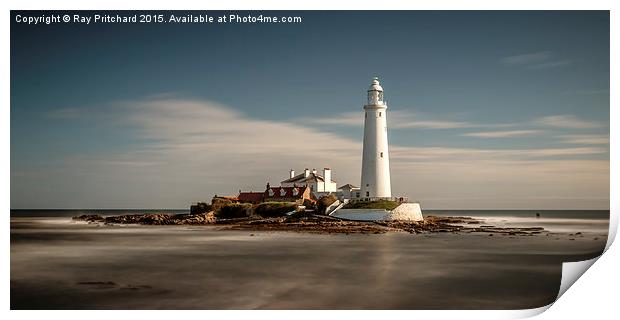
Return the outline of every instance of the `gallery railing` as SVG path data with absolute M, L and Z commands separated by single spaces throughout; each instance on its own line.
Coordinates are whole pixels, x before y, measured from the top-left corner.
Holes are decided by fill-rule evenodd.
M 418 202 L 416 201 L 410 201 L 408 197 L 361 197 L 359 198 L 354 198 L 350 199 L 351 202 L 366 201 L 364 202 L 375 201 L 395 201 L 401 203 Z

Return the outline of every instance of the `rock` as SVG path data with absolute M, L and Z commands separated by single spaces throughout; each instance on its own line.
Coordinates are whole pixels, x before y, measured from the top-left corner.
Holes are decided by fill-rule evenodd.
M 98 215 L 79 215 L 81 216 L 76 216 L 72 217 L 72 220 L 80 221 L 93 222 L 99 222 L 104 220 L 104 218 L 102 216 Z
M 395 220 L 416 221 L 423 221 L 424 219 L 421 210 L 420 203 L 402 203 L 388 214 L 384 220 Z
M 193 214 L 183 214 L 171 216 L 171 215 L 162 213 L 156 214 L 140 214 L 128 215 L 112 216 L 104 218 L 98 215 L 85 215 L 73 217 L 73 220 L 79 221 L 96 222 L 104 223 L 105 225 L 118 224 L 135 224 L 156 225 L 160 225 L 209 224 L 217 223 L 213 212 L 208 213 L 204 213 L 192 215 Z
M 505 228 L 488 225 L 481 225 L 482 220 L 477 220 L 470 217 L 448 217 L 428 216 L 421 220 L 407 220 L 403 219 L 372 221 L 359 221 L 349 220 L 332 216 L 320 215 L 305 211 L 282 217 L 264 218 L 257 216 L 248 216 L 227 219 L 217 218 L 213 212 L 197 214 L 184 214 L 172 215 L 160 213 L 152 214 L 140 214 L 103 217 L 96 215 L 85 215 L 73 217 L 74 220 L 89 221 L 103 225 L 126 224 L 165 225 L 201 225 L 214 224 L 227 226 L 231 229 L 257 231 L 255 230 L 276 231 L 290 231 L 333 234 L 352 233 L 375 234 L 384 233 L 389 231 L 406 232 L 413 234 L 420 233 L 457 233 L 461 232 L 470 233 L 478 232 L 487 233 L 489 237 L 495 234 L 515 236 L 533 235 L 548 231 L 540 227 L 518 228 Z M 253 232 L 250 236 L 256 236 Z

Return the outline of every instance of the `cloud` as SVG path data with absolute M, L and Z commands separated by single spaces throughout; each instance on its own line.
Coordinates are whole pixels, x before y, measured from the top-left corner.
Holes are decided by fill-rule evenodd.
M 553 61 L 538 64 L 532 65 L 527 66 L 528 69 L 542 69 L 560 67 L 569 65 L 574 63 L 576 61 L 568 59 L 563 59 L 565 60 Z
M 500 131 L 478 132 L 465 133 L 461 136 L 479 137 L 484 138 L 497 138 L 518 137 L 536 135 L 544 132 L 540 130 L 513 130 L 511 131 Z
M 493 149 L 471 148 L 426 147 L 404 147 L 394 146 L 390 152 L 391 159 L 398 161 L 421 160 L 431 160 L 431 159 L 444 161 L 450 159 L 459 159 L 456 161 L 477 159 L 478 160 L 509 160 L 513 161 L 520 160 L 530 160 L 535 158 L 539 158 L 563 156 L 573 156 L 602 154 L 607 152 L 607 148 L 589 147 L 563 148 L 520 149 Z
M 530 53 L 524 54 L 516 55 L 505 57 L 500 59 L 501 62 L 506 64 L 517 65 L 529 64 L 533 63 L 547 60 L 551 58 L 551 51 L 541 51 L 539 52 Z
M 151 161 L 129 160 L 121 160 L 117 159 L 115 160 L 102 160 L 98 161 L 98 165 L 111 166 L 132 167 L 140 167 L 158 165 L 162 163 L 160 163 Z
M 476 125 L 465 122 L 445 121 L 432 121 L 428 120 L 426 121 L 414 121 L 408 122 L 400 121 L 402 122 L 396 121 L 391 127 L 396 129 L 401 128 L 415 128 L 438 129 L 444 129 L 465 128 L 472 127 Z
M 438 120 L 423 120 L 414 113 L 404 110 L 396 110 L 388 113 L 389 128 L 394 129 L 414 128 L 427 129 L 445 129 L 466 128 L 476 126 L 475 124 L 467 122 L 460 121 Z
M 405 194 L 411 199 L 420 200 L 424 211 L 434 208 L 441 209 L 497 209 L 501 208 L 524 209 L 590 209 L 594 208 L 608 209 L 609 201 L 609 160 L 542 160 L 538 159 L 524 160 L 467 158 L 456 161 L 441 161 L 433 160 L 413 162 L 395 162 L 391 164 L 392 171 L 400 174 L 392 174 L 392 184 L 397 186 L 406 185 Z
M 132 128 L 132 144 L 128 150 L 118 149 L 86 154 L 71 154 L 66 157 L 46 186 L 54 186 L 42 191 L 48 195 L 40 198 L 72 203 L 55 205 L 59 207 L 120 207 L 183 208 L 193 201 L 208 200 L 215 194 L 232 194 L 240 190 L 262 190 L 267 180 L 276 185 L 287 176 L 290 169 L 334 167 L 334 178 L 339 182 L 354 182 L 359 180 L 361 149 L 361 141 L 343 138 L 336 135 L 298 126 L 293 123 L 254 119 L 222 105 L 207 101 L 172 99 L 150 99 L 142 101 L 118 102 L 106 112 L 117 116 L 109 130 Z M 44 187 L 36 187 L 33 180 L 26 191 Z M 32 198 L 29 194 L 26 199 L 29 203 Z
M 11 206 L 22 207 L 185 208 L 192 202 L 210 199 L 215 194 L 235 194 L 239 189 L 262 191 L 267 181 L 275 184 L 287 177 L 290 169 L 331 167 L 338 184 L 359 183 L 361 166 L 362 139 L 350 139 L 322 130 L 292 122 L 255 119 L 222 105 L 207 101 L 162 98 L 118 103 L 101 114 L 114 115 L 115 121 L 105 122 L 112 131 L 120 126 L 133 128 L 130 147 L 84 154 L 69 154 L 60 165 L 47 161 L 33 168 L 18 163 L 11 171 L 17 173 L 11 181 Z M 561 206 L 583 207 L 585 202 L 579 199 L 566 202 L 522 201 L 526 197 L 568 198 L 604 198 L 595 204 L 602 207 L 608 204 L 609 161 L 582 158 L 605 153 L 608 149 L 599 147 L 498 149 L 487 148 L 423 147 L 390 145 L 392 188 L 395 195 L 408 195 L 423 202 L 424 207 L 480 207 L 489 208 L 508 207 L 551 208 Z M 487 199 L 474 203 L 465 203 L 462 198 Z M 351 124 L 354 118 L 361 122 L 363 116 L 354 116 L 352 112 L 347 123 Z M 388 121 L 398 123 L 397 116 Z
M 532 123 L 537 125 L 554 127 L 561 128 L 581 129 L 603 127 L 602 123 L 584 120 L 580 119 L 573 115 L 554 115 L 552 116 L 546 116 L 533 120 Z
M 404 110 L 396 110 L 392 111 L 388 111 L 388 127 L 391 129 L 405 129 L 409 128 L 424 129 L 451 129 L 464 128 L 483 127 L 496 126 L 494 125 L 469 123 L 471 122 L 429 119 L 422 120 L 412 112 Z M 304 118 L 298 121 L 305 123 L 308 122 L 321 125 L 327 125 L 350 126 L 362 127 L 364 119 L 362 112 L 346 112 L 322 118 Z M 499 124 L 498 126 L 508 126 L 511 124 Z
M 571 135 L 563 135 L 559 136 L 563 141 L 563 143 L 572 144 L 609 144 L 610 140 L 608 135 L 594 134 L 575 134 Z
M 543 69 L 561 67 L 573 64 L 575 61 L 571 59 L 560 59 L 562 60 L 555 59 L 551 51 L 541 51 L 539 52 L 529 53 L 505 57 L 500 59 L 500 62 L 507 65 L 512 65 L 525 67 L 527 69 L 537 70 L 538 69 Z

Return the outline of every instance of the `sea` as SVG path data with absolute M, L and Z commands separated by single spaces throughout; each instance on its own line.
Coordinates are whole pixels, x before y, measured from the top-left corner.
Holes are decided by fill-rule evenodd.
M 71 216 L 86 214 L 112 215 L 150 213 L 183 214 L 189 210 L 11 210 L 10 299 L 11 309 L 323 309 L 524 309 L 541 307 L 555 301 L 559 289 L 563 262 L 588 260 L 601 254 L 607 241 L 609 211 L 483 210 L 423 210 L 424 215 L 467 216 L 479 218 L 490 224 L 541 226 L 550 232 L 526 236 L 477 233 L 443 233 L 413 234 L 402 232 L 378 234 L 321 234 L 243 230 L 220 230 L 222 226 L 169 226 L 105 225 L 73 222 Z
M 550 232 L 573 233 L 579 232 L 606 233 L 609 227 L 610 210 L 604 210 L 438 210 L 423 210 L 423 215 L 469 217 L 483 221 L 483 223 L 500 227 L 542 227 Z M 63 221 L 75 216 L 87 214 L 94 214 L 104 216 L 109 216 L 131 214 L 163 213 L 168 214 L 189 214 L 189 209 L 12 209 L 11 218 L 27 217 L 34 218 L 51 218 L 59 221 Z M 376 210 L 369 210 L 365 214 L 362 210 L 358 210 L 360 215 L 373 215 Z

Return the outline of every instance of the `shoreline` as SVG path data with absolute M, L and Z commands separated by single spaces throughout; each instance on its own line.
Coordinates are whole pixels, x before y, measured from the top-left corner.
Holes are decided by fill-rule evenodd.
M 549 231 L 540 226 L 530 227 L 503 227 L 492 225 L 481 219 L 459 216 L 452 217 L 446 216 L 426 216 L 423 221 L 359 221 L 303 212 L 299 212 L 289 216 L 270 218 L 251 217 L 232 219 L 216 219 L 212 213 L 200 214 L 181 214 L 177 215 L 161 214 L 134 214 L 103 217 L 99 215 L 82 215 L 72 217 L 72 221 L 79 221 L 107 225 L 135 224 L 140 225 L 187 225 L 191 226 L 202 225 L 222 226 L 221 230 L 276 231 L 288 231 L 304 233 L 333 234 L 378 234 L 392 232 L 403 232 L 412 234 L 425 233 L 483 233 L 492 235 L 527 236 L 549 234 Z
M 517 309 L 537 307 L 551 303 L 557 296 L 563 262 L 589 259 L 601 254 L 607 240 L 604 233 L 573 235 L 566 233 L 542 232 L 536 235 L 485 233 L 486 224 L 463 224 L 467 228 L 454 232 L 419 232 L 415 234 L 396 228 L 376 234 L 354 227 L 361 232 L 326 232 L 326 228 L 311 229 L 309 218 L 287 224 L 243 221 L 185 225 L 160 225 L 71 222 L 70 216 L 57 220 L 38 218 L 17 219 L 11 222 L 11 309 L 22 309 L 322 309 Z M 380 224 L 368 222 L 361 224 L 388 229 Z M 355 225 L 359 223 L 346 221 L 341 225 Z M 450 223 L 473 220 L 454 219 Z

